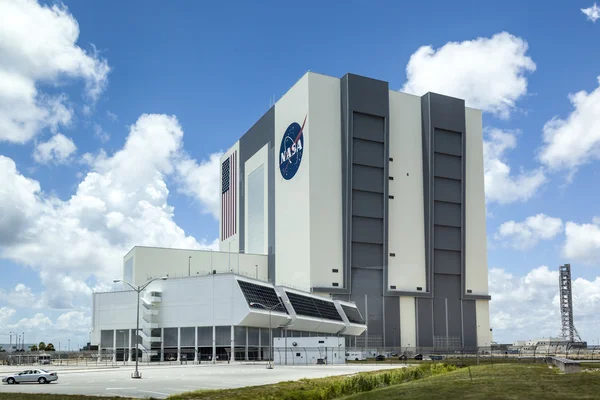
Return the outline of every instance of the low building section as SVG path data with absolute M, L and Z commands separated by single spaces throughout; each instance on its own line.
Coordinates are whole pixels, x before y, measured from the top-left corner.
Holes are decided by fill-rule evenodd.
M 345 337 L 361 335 L 367 328 L 360 312 L 353 303 L 331 299 L 283 286 L 279 286 L 233 273 L 209 274 L 153 281 L 140 295 L 140 334 L 135 336 L 137 293 L 133 291 L 95 293 L 93 299 L 93 323 L 92 342 L 99 344 L 101 353 L 118 361 L 136 359 L 135 347 L 141 360 L 170 361 L 269 360 L 269 327 L 274 337 L 317 337 L 338 336 L 345 343 Z

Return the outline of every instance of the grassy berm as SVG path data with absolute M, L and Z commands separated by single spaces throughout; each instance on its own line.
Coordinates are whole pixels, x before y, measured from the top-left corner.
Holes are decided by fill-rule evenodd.
M 458 368 L 453 365 L 437 364 L 424 364 L 412 368 L 380 371 L 346 376 L 286 382 L 277 384 L 226 390 L 211 390 L 191 392 L 170 396 L 168 400 L 314 400 L 342 399 L 347 400 L 438 399 L 509 400 L 600 399 L 600 372 L 594 371 L 566 375 L 547 365 L 533 364 L 526 365 L 502 364 L 486 365 Z M 7 393 L 0 393 L 0 400 L 121 400 L 125 398 L 93 397 L 57 395 L 38 395 Z
M 584 372 L 576 374 L 562 374 L 556 368 L 552 368 L 546 365 L 521 365 L 499 364 L 501 365 L 471 367 L 472 381 L 467 368 L 462 368 L 454 372 L 429 378 L 346 397 L 344 400 L 378 400 L 409 399 L 413 400 L 432 399 L 497 400 L 512 399 L 526 400 L 535 399 L 545 400 L 584 399 L 600 399 L 600 372 Z

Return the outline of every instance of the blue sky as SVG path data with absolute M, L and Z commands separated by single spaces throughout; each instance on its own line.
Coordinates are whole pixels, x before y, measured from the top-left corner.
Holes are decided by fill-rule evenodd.
M 268 109 L 271 99 L 280 97 L 308 70 L 339 77 L 350 72 L 388 81 L 392 89 L 412 91 L 430 90 L 465 98 L 468 103 L 485 111 L 487 219 L 492 317 L 496 340 L 507 341 L 559 334 L 556 267 L 565 262 L 572 263 L 576 290 L 576 323 L 585 339 L 592 341 L 600 305 L 600 222 L 597 208 L 600 125 L 593 116 L 600 111 L 598 38 L 600 26 L 588 1 L 548 1 L 543 6 L 529 2 L 328 2 L 251 2 L 67 1 L 63 2 L 7 1 L 1 14 L 15 17 L 0 24 L 0 155 L 7 185 L 0 192 L 4 223 L 0 222 L 0 333 L 8 329 L 38 331 L 39 340 L 86 340 L 89 323 L 90 291 L 103 289 L 121 266 L 111 262 L 127 248 L 142 241 L 168 246 L 207 247 L 216 239 L 218 224 L 213 214 L 217 186 L 214 154 L 227 148 Z M 19 29 L 17 15 L 32 24 L 26 29 Z M 584 91 L 575 106 L 568 95 Z M 431 46 L 430 53 L 418 53 L 421 46 Z M 116 230 L 110 221 L 131 227 Z

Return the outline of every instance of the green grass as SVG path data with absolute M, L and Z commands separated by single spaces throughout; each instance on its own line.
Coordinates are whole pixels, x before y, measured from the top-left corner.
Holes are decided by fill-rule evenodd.
M 393 386 L 347 397 L 344 400 L 381 400 L 404 399 L 419 400 L 435 398 L 439 399 L 492 400 L 541 399 L 545 400 L 582 399 L 600 399 L 600 373 L 594 372 L 584 372 L 576 374 L 562 374 L 557 369 L 542 365 L 518 365 L 500 364 L 493 367 L 490 365 L 471 367 L 472 382 L 469 376 L 469 370 L 465 368 L 446 374 L 432 377 L 421 380 Z
M 196 391 L 170 396 L 168 400 L 273 400 L 277 399 L 296 400 L 324 400 L 340 398 L 352 394 L 372 390 L 376 388 L 442 374 L 456 369 L 455 365 L 446 365 L 438 363 L 407 368 L 360 373 L 349 376 L 342 376 L 314 379 L 306 379 L 269 385 L 223 390 Z
M 134 399 L 123 397 L 116 397 L 94 396 L 73 395 L 55 394 L 39 394 L 17 393 L 0 393 L 0 400 L 132 400 Z

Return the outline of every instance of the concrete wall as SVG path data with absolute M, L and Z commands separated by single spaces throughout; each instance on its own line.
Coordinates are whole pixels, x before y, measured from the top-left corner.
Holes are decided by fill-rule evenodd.
M 124 266 L 133 256 L 134 284 L 140 285 L 152 278 L 163 276 L 178 277 L 205 275 L 209 274 L 214 270 L 218 273 L 233 271 L 253 278 L 257 278 L 257 270 L 259 280 L 267 281 L 268 267 L 268 258 L 264 255 L 244 254 L 199 250 L 172 249 L 149 247 L 136 247 L 129 252 L 124 260 Z
M 244 252 L 254 254 L 268 254 L 268 237 L 269 233 L 268 214 L 269 203 L 268 192 L 269 185 L 268 178 L 268 144 L 265 144 L 262 148 L 246 161 L 244 171 L 244 179 L 245 185 L 243 198 L 245 211 L 244 216 L 245 219 Z
M 309 76 L 305 75 L 275 104 L 275 143 L 274 147 L 275 191 L 275 235 L 277 239 L 275 254 L 275 275 L 276 283 L 300 288 L 304 290 L 309 290 L 311 283 L 310 266 L 311 258 L 310 237 L 310 183 L 309 176 L 310 172 L 311 132 L 311 119 L 308 115 L 308 92 Z M 301 125 L 306 117 L 306 121 L 303 133 L 304 141 L 303 156 L 297 172 L 293 178 L 289 180 L 283 178 L 280 171 L 280 165 L 281 161 L 280 148 L 281 141 L 288 127 L 295 122 Z
M 416 324 L 415 301 L 415 297 L 400 296 L 400 345 L 403 347 L 416 347 Z
M 341 140 L 341 126 L 340 83 L 339 79 L 313 73 L 309 73 L 309 109 L 310 133 L 310 147 L 305 155 L 310 162 L 310 245 L 311 287 L 343 287 L 342 197 L 341 188 L 341 154 L 339 147 Z
M 484 188 L 483 157 L 482 112 L 471 108 L 465 108 L 466 132 L 466 212 L 465 264 L 466 274 L 466 290 L 471 290 L 472 294 L 483 295 L 488 295 L 488 273 L 486 227 L 485 192 Z
M 389 253 L 394 253 L 394 257 L 388 256 L 388 290 L 395 290 L 409 292 L 417 292 L 417 287 L 426 288 L 425 246 L 423 215 L 424 215 L 421 118 L 421 101 L 420 97 L 394 91 L 390 91 L 390 152 L 389 157 L 394 160 L 389 162 L 390 177 L 394 179 L 389 181 L 389 195 L 394 197 L 389 199 Z
M 493 339 L 492 331 L 490 331 L 490 325 L 489 300 L 476 300 L 476 312 L 477 334 L 477 340 L 478 346 L 490 346 Z

